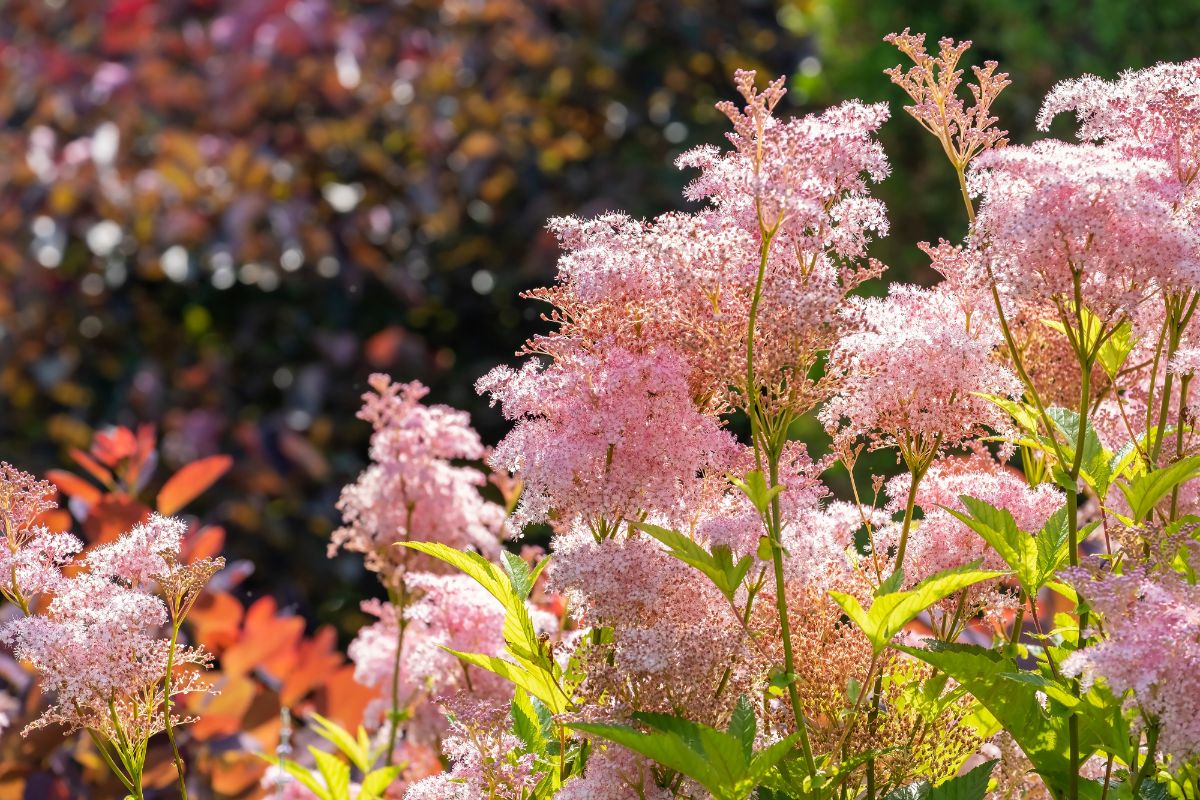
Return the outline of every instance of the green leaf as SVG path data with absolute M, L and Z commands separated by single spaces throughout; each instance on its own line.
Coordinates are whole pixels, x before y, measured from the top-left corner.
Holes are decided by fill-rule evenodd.
M 309 747 L 309 751 L 313 755 L 316 765 L 328 788 L 328 793 L 330 800 L 350 800 L 350 766 L 335 756 L 313 747 Z
M 875 598 L 869 611 L 863 609 L 857 599 L 851 595 L 830 591 L 830 595 L 867 636 L 877 653 L 882 651 L 900 630 L 931 605 L 963 589 L 982 581 L 1004 576 L 1004 572 L 976 569 L 978 562 L 945 570 L 925 579 L 911 590 L 889 593 Z
M 646 523 L 634 522 L 631 526 L 645 533 L 667 546 L 671 555 L 705 574 L 730 602 L 734 601 L 737 591 L 754 561 L 750 556 L 745 556 L 735 562 L 729 547 L 722 545 L 716 546 L 710 553 L 689 537 L 677 531 Z
M 1013 570 L 1022 586 L 1031 597 L 1036 593 L 1038 578 L 1038 561 L 1037 546 L 1033 538 L 1020 530 L 1010 512 L 964 494 L 959 498 L 968 513 L 963 513 L 948 507 L 944 509 L 980 535 L 991 548 L 996 551 Z
M 1112 454 L 1105 450 L 1093 426 L 1088 421 L 1084 427 L 1083 452 L 1081 463 L 1081 476 L 1096 492 L 1099 497 L 1105 497 L 1112 480 L 1112 476 L 1109 465 Z M 1063 450 L 1069 464 L 1059 465 L 1065 470 L 1074 458 L 1079 436 L 1080 419 L 1078 413 L 1072 410 L 1055 407 L 1047 410 L 1047 415 L 1066 441 Z
M 343 728 L 336 723 L 314 712 L 308 716 L 316 723 L 312 730 L 330 742 L 358 768 L 361 772 L 365 773 L 369 771 L 372 765 L 369 749 L 363 747 Z
M 965 774 L 959 775 L 932 788 L 928 800 L 982 800 L 986 796 L 991 774 L 998 761 L 990 760 L 979 765 Z
M 876 598 L 884 595 L 893 593 L 899 590 L 903 583 L 904 577 L 904 573 L 902 568 L 898 568 L 889 575 L 877 588 L 873 594 Z
M 1038 577 L 1038 589 L 1048 581 L 1069 558 L 1069 523 L 1067 509 L 1065 505 L 1047 519 L 1046 523 L 1034 538 L 1037 553 L 1036 558 Z M 1036 596 L 1035 592 L 1028 596 Z
M 519 594 L 505 571 L 477 553 L 461 551 L 438 542 L 403 542 L 402 545 L 443 561 L 457 568 L 471 577 L 500 602 L 506 613 L 502 633 L 509 648 L 515 656 L 532 662 L 538 660 L 540 646 L 534 624 L 525 603 L 525 597 Z
M 1137 342 L 1139 338 L 1132 335 L 1132 326 L 1129 320 L 1124 320 L 1101 346 L 1097 354 L 1097 360 L 1105 371 L 1110 379 L 1114 379 L 1121 370 Z
M 926 662 L 949 675 L 967 690 L 1008 732 L 1027 755 L 1037 771 L 1054 793 L 1064 793 L 1069 782 L 1070 769 L 1068 723 L 1069 715 L 1061 709 L 1044 709 L 1038 698 L 1041 688 L 1032 682 L 1012 678 L 1021 671 L 1013 661 L 999 652 L 975 646 L 940 644 L 930 649 L 901 646 L 895 648 Z M 1081 730 L 1080 757 L 1087 758 L 1095 749 L 1097 742 Z M 1081 797 L 1090 795 L 1092 789 L 1081 785 Z
M 543 702 L 553 715 L 568 711 L 567 699 L 554 681 L 552 675 L 534 665 L 523 662 L 516 663 L 494 656 L 456 651 L 449 648 L 442 648 L 448 652 L 468 663 L 493 673 L 507 680 Z
M 763 474 L 760 470 L 752 470 L 745 475 L 744 479 L 740 480 L 730 475 L 730 482 L 743 491 L 760 514 L 766 514 L 772 500 L 785 489 L 782 485 L 776 485 L 772 487 L 768 487 Z
M 732 714 L 728 728 L 728 733 L 741 742 L 746 760 L 751 759 L 757 728 L 757 721 L 754 710 L 747 698 L 743 694 L 739 698 Z
M 1162 500 L 1177 486 L 1200 475 L 1200 454 L 1184 458 L 1164 468 L 1153 470 L 1137 477 L 1131 482 L 1118 484 L 1131 510 L 1133 520 L 1139 523 L 1144 522 L 1152 512 L 1157 504 Z
M 1039 419 L 1037 410 L 1030 404 L 999 396 L 982 393 L 976 393 L 981 397 L 987 400 L 1009 414 L 1023 431 L 1035 435 L 1039 428 Z
M 366 774 L 361 783 L 361 788 L 356 800 L 378 800 L 383 797 L 386 791 L 402 773 L 407 764 L 401 764 L 388 767 L 382 767 Z
M 509 579 L 512 588 L 516 594 L 523 601 L 527 599 L 532 591 L 533 585 L 532 572 L 527 562 L 519 556 L 506 550 L 501 550 L 501 564 Z
M 546 740 L 541 721 L 528 692 L 518 686 L 515 691 L 511 706 L 511 714 L 513 722 L 513 733 L 525 746 L 526 752 L 541 754 L 546 752 Z
M 735 712 L 736 723 L 731 721 L 730 732 L 719 731 L 708 726 L 670 715 L 642 713 L 634 714 L 634 719 L 652 729 L 648 733 L 623 725 L 579 723 L 570 726 L 580 732 L 623 746 L 693 779 L 706 788 L 716 800 L 745 800 L 777 765 L 794 747 L 796 735 L 786 738 L 755 754 L 746 747 L 746 734 L 750 735 L 752 744 L 753 731 L 744 716 L 748 709 L 753 719 L 752 709 L 744 699 L 738 703 L 746 706 Z
M 290 776 L 298 781 L 321 800 L 333 800 L 327 788 L 320 783 L 308 769 L 291 760 L 264 757 L 264 759 L 279 766 Z
M 927 780 L 920 780 L 914 783 L 899 787 L 888 794 L 883 800 L 928 800 L 931 790 L 931 786 Z

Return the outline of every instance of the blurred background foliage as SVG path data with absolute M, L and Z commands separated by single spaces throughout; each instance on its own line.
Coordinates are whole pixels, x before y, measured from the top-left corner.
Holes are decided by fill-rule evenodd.
M 1014 141 L 1029 141 L 1040 98 L 1055 81 L 1087 72 L 1102 74 L 1200 55 L 1195 33 L 1200 2 L 955 0 L 443 0 L 7 0 L 0 10 L 0 457 L 39 472 L 61 465 L 105 426 L 155 424 L 161 461 L 169 470 L 218 452 L 234 455 L 234 467 L 195 506 L 201 517 L 226 527 L 226 554 L 260 565 L 239 591 L 272 595 L 314 620 L 355 627 L 357 600 L 372 586 L 353 559 L 327 563 L 324 542 L 337 522 L 336 493 L 364 464 L 368 428 L 353 417 L 369 371 L 429 382 L 434 399 L 468 408 L 489 442 L 503 435 L 503 422 L 472 391 L 474 381 L 540 327 L 540 310 L 517 294 L 551 280 L 557 250 L 543 228 L 547 216 L 621 209 L 642 217 L 684 206 L 674 157 L 691 145 L 719 142 L 727 126 L 712 104 L 733 95 L 731 73 L 741 66 L 790 77 L 786 113 L 801 113 L 851 97 L 890 102 L 894 116 L 881 133 L 895 170 L 879 191 L 889 204 L 894 231 L 873 252 L 892 267 L 891 279 L 932 280 L 916 241 L 959 236 L 965 227 L 950 173 L 933 143 L 902 111 L 903 97 L 880 71 L 900 59 L 880 38 L 903 28 L 976 40 L 969 64 L 994 57 L 1015 81 L 995 107 Z

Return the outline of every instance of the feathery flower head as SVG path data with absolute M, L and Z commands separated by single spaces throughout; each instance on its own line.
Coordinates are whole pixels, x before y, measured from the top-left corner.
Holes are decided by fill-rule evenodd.
M 676 161 L 681 168 L 698 168 L 702 173 L 688 188 L 685 195 L 692 200 L 708 199 L 747 231 L 775 231 L 786 240 L 785 247 L 810 255 L 830 249 L 845 259 L 862 258 L 871 233 L 886 234 L 887 224 L 883 203 L 868 196 L 865 176 L 878 183 L 890 173 L 887 158 L 873 134 L 888 117 L 886 104 L 865 105 L 852 100 L 819 114 L 782 121 L 772 115 L 784 92 L 782 77 L 761 93 L 754 88 L 755 72 L 738 70 L 735 81 L 747 104 L 741 109 L 728 100 L 716 106 L 732 121 L 735 131 L 728 136 L 735 149 L 722 153 L 712 145 L 695 148 Z
M 931 458 L 939 450 L 960 444 L 986 429 L 1005 430 L 1010 423 L 1005 415 L 977 393 L 1013 397 L 1021 391 L 1018 381 L 993 355 L 999 338 L 993 327 L 973 323 L 969 331 L 959 301 L 944 288 L 926 289 L 913 286 L 893 286 L 887 298 L 854 298 L 851 310 L 857 331 L 842 338 L 830 352 L 830 368 L 841 380 L 839 392 L 821 411 L 821 419 L 834 435 L 846 438 L 866 437 L 877 447 L 896 445 L 915 452 L 904 457 Z
M 1117 80 L 1112 82 L 1090 75 L 1057 84 L 1046 97 L 1037 119 L 1039 129 L 1048 130 L 1055 115 L 1074 110 L 1079 122 L 1078 137 L 1087 140 L 1101 140 L 1112 143 L 1133 154 L 1165 160 L 1172 168 L 1178 181 L 1185 185 L 1193 183 L 1200 172 L 1200 58 L 1182 63 L 1161 63 L 1145 69 L 1125 71 Z
M 986 61 L 983 67 L 973 66 L 976 83 L 968 86 L 975 102 L 969 109 L 958 95 L 963 73 L 958 64 L 962 56 L 972 45 L 971 41 L 956 42 L 950 38 L 940 38 L 938 54 L 934 56 L 926 52 L 924 33 L 913 34 L 906 28 L 899 34 L 891 33 L 883 40 L 894 45 L 914 63 L 906 70 L 898 66 L 883 71 L 915 101 L 914 105 L 905 107 L 906 111 L 926 129 L 941 141 L 956 168 L 961 170 L 981 151 L 1005 146 L 1008 132 L 994 127 L 998 119 L 990 114 L 991 105 L 1002 90 L 1010 84 L 1007 73 L 996 73 L 997 61 Z
M 436 541 L 461 549 L 475 549 L 487 555 L 496 554 L 505 516 L 503 508 L 485 499 L 478 490 L 488 483 L 484 474 L 473 467 L 455 465 L 453 459 L 478 460 L 487 454 L 466 413 L 441 405 L 426 405 L 420 402 L 429 391 L 420 383 L 396 384 L 387 375 L 376 374 L 369 379 L 373 391 L 366 393 L 359 416 L 374 426 L 369 452 L 373 462 L 352 484 L 345 487 L 337 504 L 346 524 L 334 532 L 328 552 L 331 557 L 341 548 L 365 554 L 367 568 L 380 574 L 385 583 L 396 581 L 398 573 L 417 567 L 441 572 L 445 565 L 395 545 L 406 540 Z
M 517 424 L 493 452 L 491 465 L 519 474 L 525 486 L 513 521 L 518 525 L 555 519 L 564 522 L 578 517 L 595 526 L 612 525 L 648 512 L 677 517 L 687 511 L 687 502 L 700 487 L 703 472 L 722 474 L 738 452 L 738 445 L 715 416 L 703 413 L 695 406 L 687 383 L 687 361 L 667 349 L 642 354 L 615 347 L 602 352 L 556 361 L 543 369 L 538 359 L 531 359 L 518 372 L 501 366 L 477 382 L 477 389 L 501 404 L 504 415 Z
M 36 479 L 33 475 L 20 470 L 5 462 L 0 462 L 0 517 L 4 525 L 4 533 L 10 550 L 14 551 L 23 545 L 26 539 L 36 534 L 35 522 L 43 512 L 57 508 L 54 498 L 58 492 L 50 482 Z
M 973 193 L 982 197 L 974 238 L 996 280 L 1010 295 L 1048 304 L 1068 304 L 1075 299 L 1076 283 L 1084 305 L 1108 324 L 1133 311 L 1153 286 L 1169 289 L 1193 284 L 1200 275 L 1197 236 L 1172 209 L 1179 191 L 1162 160 L 1135 157 L 1112 146 L 1076 145 L 1044 140 L 1031 146 L 1016 146 L 986 153 L 975 160 L 967 181 Z
M 943 458 L 932 465 L 918 485 L 916 503 L 925 516 L 914 528 L 908 542 L 904 567 L 907 583 L 912 584 L 943 570 L 980 560 L 984 569 L 1007 569 L 1004 560 L 987 545 L 982 538 L 945 509 L 967 512 L 960 498 L 965 495 L 1010 512 L 1020 530 L 1036 534 L 1065 502 L 1062 492 L 1048 483 L 1030 488 L 1020 474 L 1002 464 L 985 450 L 963 457 Z M 911 486 L 912 474 L 901 473 L 887 482 L 888 512 L 901 511 Z M 997 599 L 990 584 L 979 584 L 968 593 L 974 606 Z
M 114 542 L 93 548 L 84 556 L 84 562 L 93 574 L 104 578 L 121 580 L 134 589 L 147 584 L 167 567 L 179 555 L 181 543 L 188 526 L 181 520 L 152 514 L 148 521 L 137 525 Z
M 1131 693 L 1141 711 L 1160 722 L 1159 750 L 1182 761 L 1200 755 L 1200 588 L 1186 581 L 1172 570 L 1154 574 L 1138 568 L 1121 575 L 1094 575 L 1081 568 L 1065 571 L 1065 575 L 1103 620 L 1104 637 L 1099 641 L 1073 653 L 1062 663 L 1065 675 L 1082 676 L 1086 685 L 1101 677 L 1116 694 Z
M 117 583 L 103 575 L 84 572 L 60 583 L 45 614 L 17 619 L 4 628 L 3 636 L 20 660 L 29 662 L 41 675 L 44 687 L 55 694 L 50 707 L 25 730 L 31 730 L 54 724 L 65 726 L 69 732 L 89 727 L 114 742 L 123 736 L 134 742 L 166 729 L 161 691 L 171 642 L 161 636 L 161 628 L 168 620 L 167 610 L 160 598 Z M 209 691 L 196 670 L 184 668 L 172 683 L 172 693 L 182 694 Z M 210 657 L 202 649 L 183 646 L 176 648 L 174 664 L 207 667 Z M 172 717 L 173 723 L 182 724 L 188 719 Z

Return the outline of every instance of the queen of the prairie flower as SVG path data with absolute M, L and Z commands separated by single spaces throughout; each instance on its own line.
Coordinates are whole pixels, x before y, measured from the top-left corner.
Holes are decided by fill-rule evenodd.
M 735 460 L 739 446 L 714 415 L 701 413 L 689 392 L 686 360 L 668 349 L 643 354 L 613 347 L 599 355 L 580 353 L 545 366 L 532 359 L 518 372 L 500 366 L 478 383 L 516 424 L 492 455 L 492 466 L 519 473 L 525 486 L 513 521 L 518 525 L 555 519 L 567 524 L 577 517 L 596 530 L 650 513 L 680 518 L 697 496 L 703 472 L 723 474 Z
M 827 428 L 842 438 L 866 437 L 878 446 L 898 445 L 910 467 L 978 435 L 987 428 L 1004 429 L 1010 424 L 1005 414 L 979 395 L 1015 396 L 1021 389 L 1015 377 L 993 356 L 999 337 L 995 327 L 979 317 L 968 321 L 956 296 L 941 288 L 928 290 L 910 286 L 894 286 L 886 299 L 856 299 L 851 308 L 857 330 L 843 337 L 830 352 L 830 368 L 839 378 L 839 393 L 820 411 Z
M 1100 615 L 1103 634 L 1099 641 L 1071 654 L 1062 664 L 1065 674 L 1083 676 L 1085 684 L 1101 679 L 1117 694 L 1129 693 L 1150 725 L 1154 726 L 1160 751 L 1182 762 L 1200 755 L 1200 588 L 1173 571 L 1152 573 L 1140 566 L 1120 575 L 1092 576 L 1080 569 L 1070 571 L 1069 578 L 1094 611 Z
M 373 375 L 359 417 L 371 423 L 374 429 L 370 445 L 371 465 L 351 484 L 344 488 L 338 504 L 346 523 L 333 534 L 329 555 L 343 549 L 364 554 L 367 568 L 379 573 L 384 583 L 392 587 L 407 569 L 443 570 L 444 564 L 395 545 L 406 540 L 442 542 L 453 547 L 474 549 L 488 555 L 496 555 L 504 521 L 504 508 L 484 498 L 478 490 L 487 483 L 484 472 L 455 462 L 462 460 L 477 461 L 487 454 L 466 413 L 441 405 L 427 405 L 421 402 L 429 390 L 418 382 L 399 384 L 382 374 Z
M 165 709 L 163 694 L 169 659 L 180 673 L 173 675 L 171 695 L 208 691 L 209 687 L 200 676 L 210 657 L 200 648 L 175 646 L 163 632 L 172 621 L 172 613 L 157 592 L 159 581 L 168 576 L 178 555 L 184 525 L 176 520 L 155 517 L 109 544 L 96 548 L 83 558 L 78 572 L 51 585 L 53 596 L 43 612 L 10 622 L 3 634 L 21 660 L 28 662 L 41 674 L 43 687 L 54 696 L 51 705 L 29 728 L 58 724 L 70 731 L 89 729 L 109 742 L 141 742 L 166 729 L 168 712 L 174 725 L 188 721 Z
M 1124 72 L 1118 80 L 1109 82 L 1091 75 L 1059 83 L 1048 94 L 1038 116 L 1039 129 L 1046 130 L 1056 115 L 1074 110 L 1080 124 L 1078 132 L 1081 139 L 1110 142 L 1133 155 L 1161 159 L 1168 162 L 1180 184 L 1192 185 L 1200 173 L 1200 58 L 1182 63 L 1162 63 L 1146 69 Z
M 991 274 L 1004 293 L 1025 303 L 1041 304 L 1058 314 L 1068 313 L 1073 303 L 1079 302 L 1108 325 L 1118 323 L 1156 289 L 1172 290 L 1194 285 L 1200 276 L 1200 244 L 1193 229 L 1173 206 L 1181 199 L 1180 186 L 1163 160 L 1135 156 L 1116 147 L 1043 141 L 1031 146 L 1011 147 L 986 153 L 975 160 L 968 181 L 973 192 L 982 198 L 972 242 L 982 253 Z

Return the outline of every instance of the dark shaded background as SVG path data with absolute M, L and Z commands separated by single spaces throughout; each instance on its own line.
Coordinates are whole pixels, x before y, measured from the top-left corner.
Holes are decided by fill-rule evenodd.
M 644 216 L 683 206 L 674 156 L 694 144 L 719 142 L 727 127 L 712 103 L 732 96 L 731 72 L 741 66 L 790 77 L 786 113 L 799 113 L 852 97 L 890 102 L 894 117 L 881 132 L 895 171 L 879 190 L 890 206 L 893 232 L 872 253 L 893 266 L 890 279 L 930 281 L 917 240 L 959 236 L 965 227 L 953 179 L 934 143 L 902 112 L 903 95 L 880 72 L 900 59 L 880 38 L 904 27 L 977 41 L 967 63 L 995 57 L 1014 80 L 995 107 L 1014 141 L 1029 141 L 1040 97 L 1058 79 L 1196 57 L 1200 0 L 1061 2 L 924 2 L 697 0 L 474 0 L 349 3 L 332 0 L 9 0 L 0 13 L 0 438 L 0 457 L 38 472 L 67 463 L 66 452 L 108 424 L 156 423 L 167 469 L 211 453 L 231 453 L 237 465 L 199 504 L 203 517 L 229 527 L 228 554 L 259 565 L 245 591 L 273 593 L 316 619 L 353 626 L 357 601 L 372 586 L 353 558 L 330 565 L 324 554 L 339 489 L 364 465 L 367 426 L 353 418 L 367 373 L 378 370 L 431 384 L 434 399 L 469 409 L 489 442 L 503 436 L 503 422 L 471 389 L 475 380 L 538 329 L 540 310 L 517 293 L 551 280 L 556 252 L 542 225 L 548 216 L 618 209 Z

